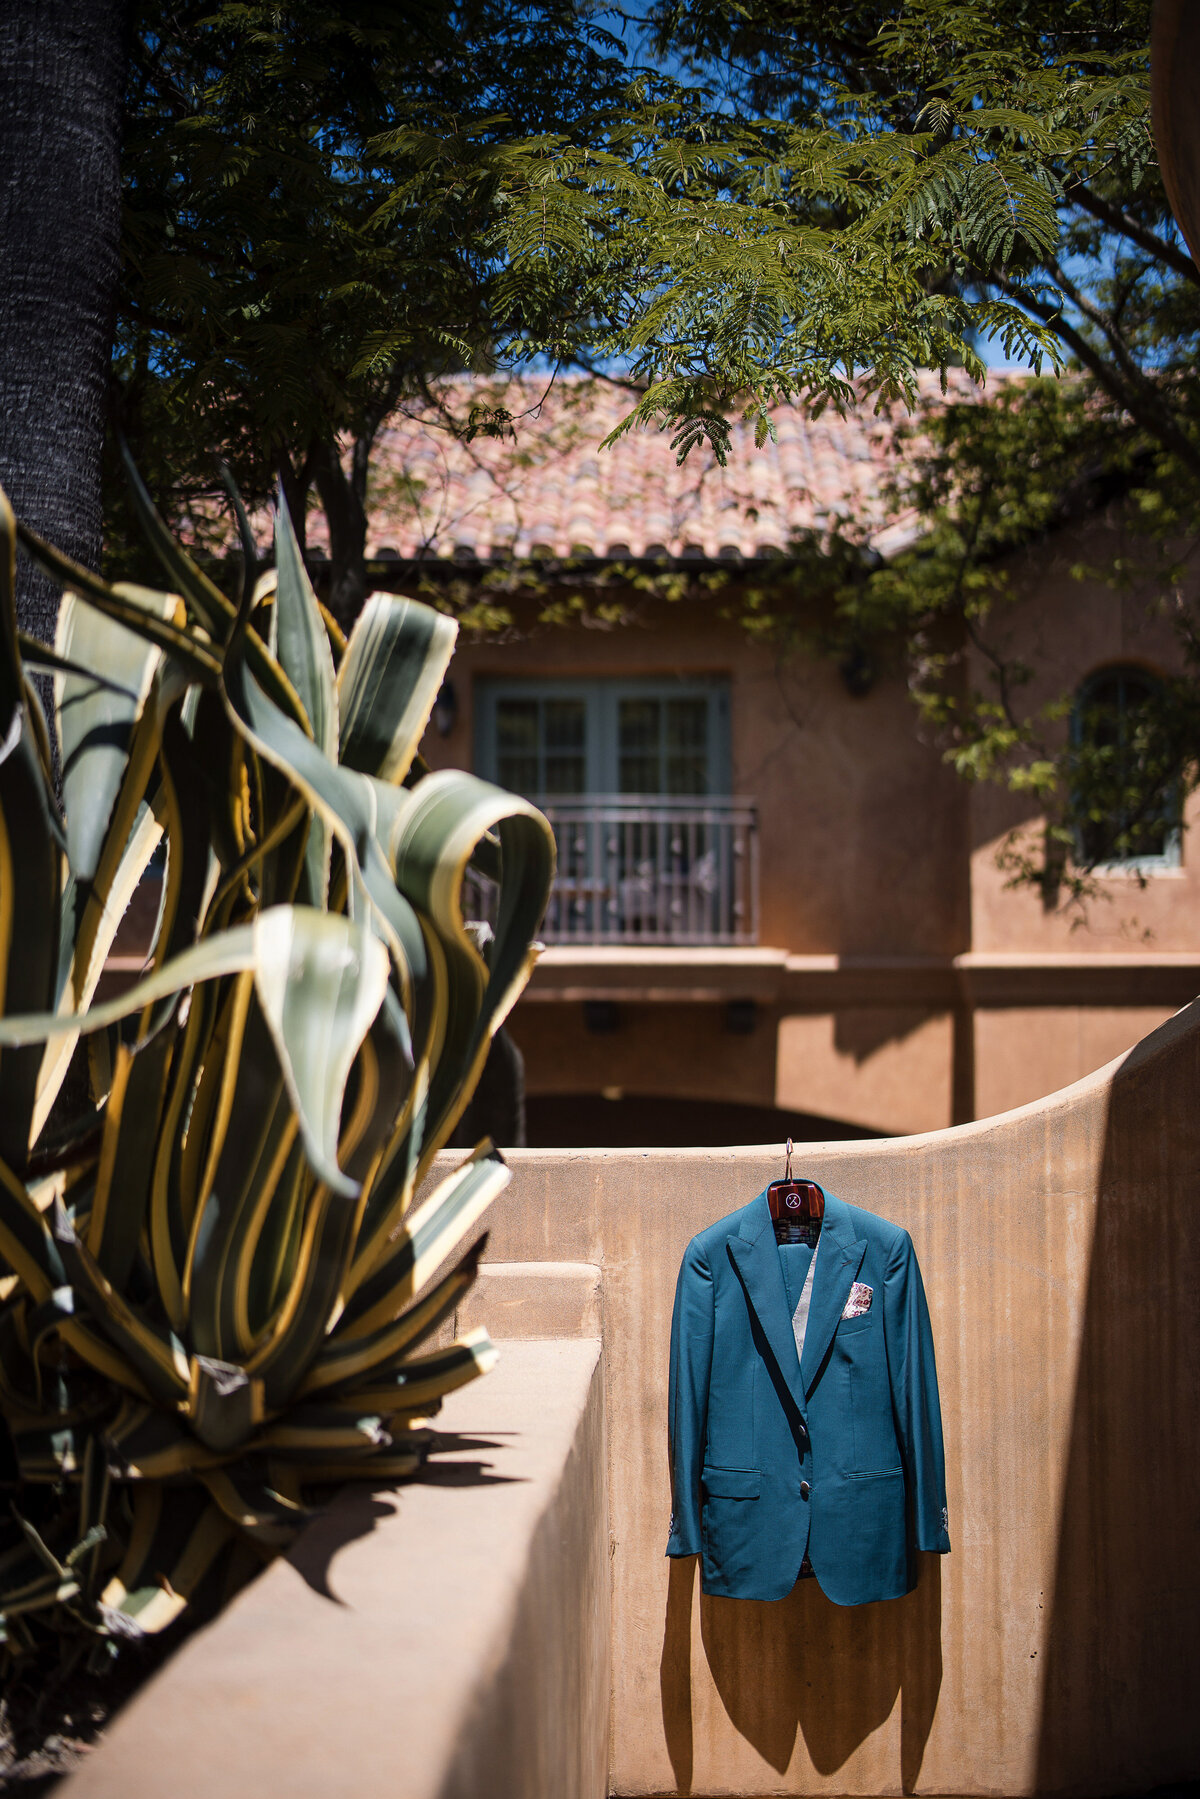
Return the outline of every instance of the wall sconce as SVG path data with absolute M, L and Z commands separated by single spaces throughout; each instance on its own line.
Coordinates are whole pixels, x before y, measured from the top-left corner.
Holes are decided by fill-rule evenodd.
M 860 645 L 854 645 L 839 665 L 839 672 L 846 691 L 852 698 L 864 698 L 870 693 L 875 683 L 878 672 L 874 661 L 869 652 Z
M 724 1027 L 727 1032 L 737 1035 L 750 1035 L 755 1031 L 758 1021 L 758 1007 L 754 999 L 741 998 L 729 1000 L 725 1005 Z
M 447 678 L 441 685 L 432 709 L 432 719 L 439 736 L 446 737 L 451 733 L 457 721 L 458 715 L 458 704 L 456 692 L 452 682 Z

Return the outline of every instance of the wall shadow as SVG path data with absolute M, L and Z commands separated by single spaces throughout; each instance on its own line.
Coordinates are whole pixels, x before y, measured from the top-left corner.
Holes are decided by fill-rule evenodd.
M 1200 1150 L 1200 1031 L 1176 1018 L 1132 1051 L 1112 1084 L 1060 1520 L 1056 1570 L 1049 1608 L 1036 1782 L 1040 1793 L 1138 1793 L 1200 1777 L 1200 1235 L 1197 1201 Z
M 902 1600 L 851 1608 L 832 1605 L 813 1580 L 800 1581 L 784 1600 L 769 1603 L 699 1596 L 700 1633 L 709 1670 L 731 1724 L 781 1775 L 790 1764 L 799 1732 L 815 1769 L 824 1776 L 836 1772 L 893 1711 L 898 1695 L 901 1701 L 901 1790 L 907 1794 L 915 1790 L 942 1680 L 940 1556 L 921 1555 L 918 1588 Z M 660 1678 L 664 1732 L 679 1794 L 691 1793 L 694 1757 L 690 1646 L 697 1564 L 692 1559 L 671 1563 Z

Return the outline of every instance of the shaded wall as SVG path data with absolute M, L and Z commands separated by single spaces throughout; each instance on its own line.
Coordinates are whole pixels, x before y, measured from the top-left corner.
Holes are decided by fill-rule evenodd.
M 586 1261 L 602 1267 L 614 1590 L 612 1790 L 619 1795 L 1135 1792 L 1200 1774 L 1200 1522 L 1196 1401 L 1200 1371 L 1200 1235 L 1193 1226 L 1200 1164 L 1200 1006 L 1192 1006 L 1107 1070 L 1019 1112 L 926 1137 L 807 1147 L 800 1165 L 835 1192 L 909 1228 L 924 1271 L 935 1332 L 947 1445 L 952 1556 L 925 1559 L 917 1592 L 889 1605 L 839 1611 L 808 1583 L 777 1605 L 699 1599 L 693 1563 L 667 1563 L 666 1384 L 670 1307 L 681 1250 L 697 1229 L 748 1201 L 780 1167 L 775 1151 L 513 1153 L 516 1180 L 494 1209 L 490 1254 L 502 1262 Z

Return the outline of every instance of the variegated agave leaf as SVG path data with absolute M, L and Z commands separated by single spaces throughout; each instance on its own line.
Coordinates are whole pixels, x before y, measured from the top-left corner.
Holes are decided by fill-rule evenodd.
M 432 1344 L 476 1276 L 482 1217 L 509 1173 L 486 1142 L 416 1208 L 415 1189 L 464 1108 L 492 1037 L 527 978 L 553 871 L 553 837 L 535 809 L 465 774 L 428 774 L 416 748 L 453 648 L 454 623 L 413 601 L 375 594 L 347 642 L 317 601 L 281 504 L 274 569 L 227 599 L 174 540 L 135 479 L 134 500 L 167 571 L 164 591 L 111 587 L 17 526 L 0 495 L 0 1260 L 0 1400 L 25 1492 L 42 1496 L 0 1542 L 0 1631 L 15 1654 L 52 1629 L 115 1637 L 163 1628 L 203 1582 L 235 1582 L 305 1521 L 307 1487 L 347 1478 L 399 1479 L 418 1467 L 441 1396 L 490 1367 L 495 1353 L 483 1332 Z M 54 789 L 48 733 L 26 678 L 12 600 L 16 542 L 70 588 L 55 647 L 25 646 L 39 667 L 54 670 L 65 821 Z M 165 852 L 158 920 L 143 971 L 122 994 L 96 996 L 115 931 L 157 847 Z M 500 882 L 498 934 L 485 959 L 463 925 L 461 881 L 472 860 Z M 87 1045 L 91 1096 L 73 1080 Z

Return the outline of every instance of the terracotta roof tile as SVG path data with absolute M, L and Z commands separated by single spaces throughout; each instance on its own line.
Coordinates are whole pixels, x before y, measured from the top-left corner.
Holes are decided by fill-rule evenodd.
M 799 408 L 779 408 L 772 418 L 778 438 L 755 450 L 751 426 L 735 424 L 729 464 L 722 470 L 708 448 L 694 451 L 679 467 L 667 433 L 630 433 L 607 451 L 597 448 L 633 403 L 626 390 L 596 380 L 560 377 L 546 398 L 544 382 L 516 378 L 504 384 L 460 381 L 442 391 L 447 411 L 462 420 L 473 402 L 504 406 L 513 417 L 515 436 L 461 440 L 433 408 L 397 415 L 380 436 L 373 463 L 368 555 L 386 548 L 405 558 L 471 552 L 483 559 L 498 554 L 567 556 L 585 546 L 597 555 L 654 553 L 752 556 L 785 546 L 792 534 L 849 515 L 865 525 L 877 548 L 886 553 L 912 533 L 903 520 L 884 526 L 883 487 L 894 465 L 893 422 L 865 408 L 840 418 L 829 410 L 816 420 Z M 309 524 L 310 547 L 328 544 L 320 513 Z M 950 383 L 955 400 L 979 394 L 963 375 Z M 936 377 L 921 383 L 928 399 L 937 398 Z

